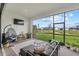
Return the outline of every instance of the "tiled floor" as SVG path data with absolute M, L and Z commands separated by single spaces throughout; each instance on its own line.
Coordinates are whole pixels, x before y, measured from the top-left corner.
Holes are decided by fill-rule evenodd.
M 2 51 L 0 47 L 0 56 L 2 56 Z
M 78 53 L 66 48 L 65 46 L 61 46 L 59 52 L 59 54 L 57 55 L 62 56 L 79 56 L 79 53 Z
M 5 50 L 6 56 L 17 56 L 17 55 L 10 46 L 9 48 L 4 48 Z
M 6 51 L 5 51 L 8 56 L 10 55 L 11 56 L 18 56 L 21 48 L 22 48 L 29 45 L 34 43 L 35 41 L 38 42 L 42 42 L 39 40 L 31 39 L 33 40 L 27 40 L 20 43 L 16 44 L 12 47 L 11 48 L 7 48 Z M 60 56 L 79 56 L 79 53 L 73 52 L 73 51 L 68 49 L 64 46 L 61 46 L 58 54 Z
M 25 41 L 21 43 L 16 44 L 15 46 L 15 43 L 13 47 L 11 47 L 15 52 L 18 56 L 19 55 L 20 49 L 24 47 L 34 43 L 36 41 L 34 40 L 29 40 Z

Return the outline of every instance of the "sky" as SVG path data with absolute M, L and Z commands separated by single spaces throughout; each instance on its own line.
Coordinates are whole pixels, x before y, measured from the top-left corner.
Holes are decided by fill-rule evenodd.
M 73 27 L 78 24 L 79 24 L 79 10 L 72 10 L 74 11 L 70 11 L 65 13 L 65 16 L 66 20 L 65 18 L 66 23 L 66 27 L 69 28 L 69 27 Z M 38 25 L 38 23 L 40 28 L 44 27 L 48 27 L 50 23 L 52 28 L 53 26 L 53 16 L 50 16 L 48 17 L 36 19 L 33 21 L 33 25 Z M 59 13 L 61 14 L 54 15 L 54 23 L 57 23 L 65 21 L 64 20 L 64 14 L 63 13 Z M 61 25 L 56 25 L 56 27 L 64 27 Z

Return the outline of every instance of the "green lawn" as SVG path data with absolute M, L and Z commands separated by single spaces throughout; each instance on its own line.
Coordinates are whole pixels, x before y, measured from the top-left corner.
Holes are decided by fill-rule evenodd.
M 45 32 L 47 31 L 43 31 L 41 32 L 37 32 L 35 35 L 37 36 L 35 37 L 41 40 L 47 40 L 45 41 L 53 39 L 53 34 L 50 33 L 54 31 L 49 31 Z M 66 44 L 78 46 L 79 48 L 79 37 L 73 36 L 68 36 L 67 34 L 66 39 Z M 63 35 L 55 35 L 55 39 L 53 40 L 62 41 L 63 43 Z M 76 35 L 79 35 L 79 31 L 69 31 L 71 32 L 67 31 L 65 32 L 68 33 L 72 33 L 72 34 L 76 33 Z

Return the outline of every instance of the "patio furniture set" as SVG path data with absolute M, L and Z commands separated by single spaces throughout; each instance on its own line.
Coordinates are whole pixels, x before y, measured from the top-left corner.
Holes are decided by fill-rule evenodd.
M 33 44 L 32 44 L 20 49 L 20 51 L 19 55 L 22 56 L 58 56 L 59 44 L 59 43 L 55 41 L 50 41 L 52 42 L 46 42 L 36 43 L 36 42 Z

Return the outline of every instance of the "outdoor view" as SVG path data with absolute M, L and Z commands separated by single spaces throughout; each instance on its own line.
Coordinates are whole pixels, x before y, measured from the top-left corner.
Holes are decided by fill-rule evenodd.
M 33 23 L 33 32 L 35 37 L 42 40 L 49 40 L 53 39 L 53 17 L 51 16 L 48 17 L 34 20 Z
M 64 13 L 59 14 L 47 17 L 33 20 L 33 37 L 36 38 L 43 40 L 50 40 L 55 40 L 63 42 L 64 38 L 63 39 L 64 35 L 62 34 L 64 34 L 63 30 L 64 32 L 64 23 L 63 25 L 64 21 L 65 18 L 65 42 L 65 43 L 71 45 L 73 45 L 79 47 L 79 10 L 72 10 L 74 11 L 65 12 L 65 14 Z M 54 39 L 53 38 L 53 31 L 54 33 Z M 54 28 L 53 26 L 54 23 Z M 65 17 L 63 16 L 65 15 Z

